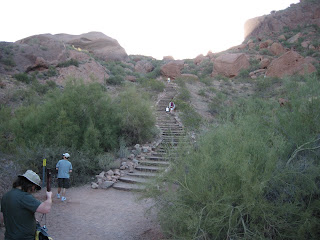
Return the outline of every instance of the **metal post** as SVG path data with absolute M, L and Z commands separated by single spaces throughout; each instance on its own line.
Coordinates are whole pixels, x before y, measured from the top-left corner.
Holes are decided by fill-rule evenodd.
M 46 186 L 45 185 L 45 173 L 46 163 L 46 159 L 43 159 L 43 182 L 42 187 Z

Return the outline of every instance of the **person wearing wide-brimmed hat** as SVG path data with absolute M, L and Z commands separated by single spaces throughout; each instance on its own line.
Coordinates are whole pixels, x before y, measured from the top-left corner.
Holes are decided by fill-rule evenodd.
M 17 179 L 13 184 L 13 188 L 2 197 L 1 204 L 1 213 L 2 211 L 5 227 L 5 239 L 14 239 L 35 240 L 36 225 L 35 212 L 44 213 L 49 213 L 51 208 L 52 202 L 52 192 L 46 192 L 47 199 L 43 202 L 36 199 L 32 194 L 37 190 L 41 190 L 40 181 L 41 183 L 40 177 L 36 173 L 31 170 L 27 170 L 23 175 L 19 175 Z

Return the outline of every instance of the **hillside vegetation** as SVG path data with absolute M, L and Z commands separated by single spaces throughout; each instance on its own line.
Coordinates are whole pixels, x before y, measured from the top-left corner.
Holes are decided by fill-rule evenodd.
M 46 60 L 58 53 L 45 42 L 50 36 L 32 37 L 27 39 L 28 46 L 0 42 L 0 82 L 0 184 L 3 191 L 10 186 L 12 177 L 29 168 L 41 173 L 42 159 L 46 157 L 48 167 L 53 168 L 63 152 L 70 152 L 74 169 L 71 180 L 75 184 L 86 183 L 101 170 L 119 167 L 117 159 L 127 157 L 129 147 L 153 141 L 159 136 L 153 106 L 163 91 L 168 77 L 178 85 L 178 93 L 174 99 L 177 118 L 181 120 L 190 138 L 173 153 L 170 169 L 161 175 L 154 184 L 149 185 L 144 196 L 155 200 L 161 226 L 168 239 L 192 240 L 233 239 L 320 239 L 320 127 L 319 123 L 320 111 L 320 27 L 316 24 L 306 23 L 292 27 L 285 26 L 280 32 L 267 32 L 261 37 L 249 36 L 243 44 L 222 52 L 180 61 L 169 59 L 158 60 L 143 56 L 125 56 L 122 61 L 107 61 L 89 51 L 60 42 L 54 42 L 63 57 L 59 62 Z M 298 62 L 302 63 L 288 75 L 278 76 L 279 71 L 267 76 L 273 62 L 289 52 L 295 57 L 282 64 L 282 72 Z M 228 66 L 219 57 L 224 55 L 227 60 L 241 58 L 243 63 L 235 62 L 225 71 Z M 25 60 L 30 51 L 47 59 Z M 302 6 L 309 4 L 317 9 L 317 0 L 301 1 Z M 233 69 L 236 64 L 248 66 L 241 69 Z M 300 8 L 298 4 L 291 7 L 294 11 Z
M 276 101 L 259 97 L 238 100 L 232 107 L 224 109 L 219 118 L 220 124 L 211 126 L 199 137 L 198 141 L 181 146 L 177 153 L 177 158 L 173 163 L 171 171 L 163 174 L 156 185 L 150 186 L 147 196 L 155 199 L 161 224 L 169 239 L 320 239 L 320 180 L 319 176 L 320 168 L 320 126 L 318 122 L 320 114 L 319 106 L 320 102 L 320 83 L 318 78 L 314 75 L 303 78 L 288 78 L 283 80 L 281 89 L 282 95 L 290 99 L 286 105 L 280 106 Z

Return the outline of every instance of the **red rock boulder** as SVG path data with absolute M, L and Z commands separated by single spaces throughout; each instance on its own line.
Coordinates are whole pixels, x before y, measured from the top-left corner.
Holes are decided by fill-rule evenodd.
M 170 61 L 170 62 L 166 64 L 161 67 L 161 74 L 165 77 L 173 78 L 173 79 L 181 75 L 181 70 L 183 69 L 184 65 L 184 61 L 182 60 L 177 60 L 175 61 Z
M 248 59 L 245 54 L 241 53 L 227 53 L 220 56 L 214 60 L 213 65 L 213 69 L 212 76 L 218 75 L 219 74 L 223 75 L 227 77 L 232 77 L 237 76 L 240 72 L 241 69 L 246 69 L 250 67 L 250 64 Z
M 283 77 L 287 75 L 290 76 L 295 74 L 299 74 L 302 75 L 306 73 L 311 73 L 316 71 L 316 68 L 302 56 L 298 53 L 294 51 L 289 51 L 276 59 L 274 59 L 268 67 L 266 74 L 266 76 L 271 77 Z

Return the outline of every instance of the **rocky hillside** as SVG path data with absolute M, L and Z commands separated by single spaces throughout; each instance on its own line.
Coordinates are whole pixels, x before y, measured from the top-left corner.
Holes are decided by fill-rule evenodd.
M 320 26 L 320 0 L 300 0 L 300 3 L 296 4 L 291 4 L 290 8 L 280 11 L 274 11 L 270 13 L 272 14 L 257 17 L 249 20 L 245 23 L 245 39 L 256 38 L 264 38 L 265 35 L 270 35 L 278 33 L 283 31 L 283 28 L 287 28 L 294 29 L 298 27 L 298 26 L 302 27 L 308 25 L 315 25 Z
M 126 81 L 141 82 L 145 79 L 169 78 L 173 79 L 180 78 L 194 79 L 193 83 L 196 89 L 195 83 L 203 81 L 214 81 L 220 91 L 224 82 L 220 80 L 226 78 L 232 80 L 232 85 L 239 84 L 238 78 L 258 79 L 262 77 L 276 77 L 281 78 L 287 75 L 310 73 L 319 71 L 320 51 L 320 7 L 319 0 L 308 0 L 293 4 L 287 9 L 249 20 L 245 25 L 246 37 L 243 43 L 219 53 L 213 53 L 209 52 L 206 56 L 200 55 L 193 59 L 175 60 L 171 57 L 165 57 L 161 60 L 157 60 L 151 57 L 136 55 L 128 55 L 116 40 L 98 32 L 94 32 L 78 35 L 58 34 L 54 35 L 45 34 L 28 37 L 14 43 L 0 42 L 0 95 L 9 87 L 12 77 L 20 77 L 19 81 L 31 82 L 31 79 L 36 79 L 43 84 L 51 82 L 59 86 L 63 86 L 69 77 L 82 78 L 86 82 L 98 82 L 107 86 L 120 84 Z M 226 91 L 232 91 L 230 86 L 226 86 Z M 239 90 L 239 85 L 234 88 Z

